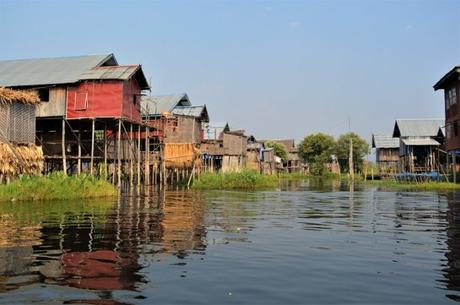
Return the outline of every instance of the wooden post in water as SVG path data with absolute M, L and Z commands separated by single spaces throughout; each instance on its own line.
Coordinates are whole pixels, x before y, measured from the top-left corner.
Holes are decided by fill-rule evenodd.
M 150 181 L 150 172 L 149 174 L 150 168 L 150 154 L 149 135 L 149 128 L 147 124 L 145 130 L 146 131 L 145 134 L 146 138 L 145 139 L 145 166 L 144 181 L 145 185 L 149 185 Z
M 453 182 L 455 183 L 457 182 L 456 175 L 456 153 L 454 152 L 452 156 L 453 160 Z
M 118 165 L 117 174 L 117 187 L 120 188 L 121 188 L 121 135 L 122 121 L 120 118 L 118 121 L 118 125 L 117 144 L 117 156 L 118 162 L 117 167 Z
M 92 123 L 91 138 L 91 151 L 90 168 L 90 175 L 93 175 L 94 167 L 94 155 L 95 137 L 95 119 L 92 119 Z
M 62 120 L 62 142 L 61 146 L 62 150 L 62 154 L 63 170 L 64 174 L 67 175 L 67 168 L 66 155 L 65 138 L 65 130 L 66 126 L 65 119 L 64 117 Z
M 82 151 L 81 142 L 81 128 L 79 128 L 78 137 L 77 142 L 78 140 L 78 153 L 77 168 L 77 172 L 79 176 L 81 173 L 81 155 Z
M 140 165 L 141 155 L 141 125 L 138 126 L 137 145 L 137 183 L 138 187 L 140 185 L 141 175 L 141 169 Z

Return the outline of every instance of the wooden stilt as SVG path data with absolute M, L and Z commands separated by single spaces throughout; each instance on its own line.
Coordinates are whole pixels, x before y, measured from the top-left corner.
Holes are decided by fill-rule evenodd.
M 91 149 L 90 166 L 90 175 L 93 175 L 94 171 L 94 155 L 95 137 L 95 119 L 92 120 L 91 138 Z
M 149 128 L 150 127 L 146 126 L 145 133 L 146 138 L 145 139 L 145 172 L 144 181 L 145 185 L 148 185 L 150 181 L 149 173 L 150 169 L 150 154 L 149 135 Z
M 130 161 L 130 186 L 133 187 L 134 183 L 133 178 L 134 180 L 134 163 L 133 165 L 134 154 L 133 149 L 134 151 L 133 140 L 133 126 L 131 122 L 130 127 L 130 136 L 129 134 L 130 145 L 129 145 L 131 149 L 130 150 L 130 155 L 129 153 Z
M 81 154 L 82 150 L 81 141 L 81 129 L 79 129 L 78 137 L 77 142 L 78 140 L 78 153 L 77 168 L 77 172 L 79 176 L 81 173 Z
M 63 118 L 62 121 L 62 142 L 61 146 L 62 150 L 62 154 L 63 170 L 64 174 L 67 175 L 67 170 L 66 153 L 65 137 L 65 133 L 66 125 L 65 118 Z
M 107 125 L 105 122 L 104 129 L 104 133 L 103 137 L 104 141 L 104 178 L 107 179 L 108 171 L 108 167 L 107 169 L 108 163 L 107 165 L 108 160 L 108 156 L 107 147 L 108 146 L 107 139 Z
M 141 127 L 139 124 L 138 128 L 137 141 L 137 184 L 140 185 L 141 177 L 141 171 L 140 162 L 141 156 Z
M 117 157 L 118 161 L 117 168 L 118 166 L 117 173 L 117 187 L 120 188 L 121 188 L 121 133 L 122 121 L 120 118 L 118 121 L 117 146 Z
M 456 175 L 456 156 L 455 151 L 452 156 L 453 162 L 452 161 L 453 165 L 453 182 L 455 183 L 457 182 Z

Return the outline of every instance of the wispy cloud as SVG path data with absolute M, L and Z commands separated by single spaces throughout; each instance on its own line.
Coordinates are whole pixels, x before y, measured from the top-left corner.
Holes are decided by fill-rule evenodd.
M 288 27 L 293 29 L 296 28 L 300 27 L 301 23 L 298 21 L 292 20 L 288 22 Z
M 414 29 L 414 26 L 410 24 L 407 24 L 404 28 L 405 31 L 410 31 Z

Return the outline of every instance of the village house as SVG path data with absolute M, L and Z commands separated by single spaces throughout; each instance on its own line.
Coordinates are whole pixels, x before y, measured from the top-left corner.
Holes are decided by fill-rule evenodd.
M 283 145 L 288 155 L 286 160 L 282 160 L 282 166 L 284 170 L 290 173 L 295 172 L 300 172 L 302 168 L 300 160 L 298 153 L 298 148 L 296 147 L 294 139 L 276 139 L 274 140 L 261 140 L 260 142 L 264 144 L 264 147 L 267 141 L 273 141 L 279 143 Z
M 449 154 L 452 158 L 453 163 L 456 164 L 456 155 L 460 154 L 460 134 L 459 130 L 460 110 L 460 66 L 456 66 L 441 78 L 434 86 L 434 90 L 444 89 L 445 119 L 446 141 L 446 148 Z M 458 171 L 455 165 L 456 171 Z
M 140 99 L 143 91 L 150 89 L 145 76 L 140 65 L 119 65 L 113 54 L 101 55 L 0 61 L 0 86 L 17 89 L 34 90 L 38 95 L 41 103 L 37 106 L 36 113 L 37 141 L 43 148 L 47 167 L 45 171 L 60 170 L 67 172 L 81 172 L 85 166 L 91 174 L 96 167 L 96 163 L 104 162 L 105 166 L 111 159 L 113 165 L 118 162 L 118 179 L 121 179 L 121 162 L 133 158 L 132 141 L 122 148 L 122 136 L 126 140 L 133 136 L 133 131 L 140 131 L 141 121 Z
M 372 146 L 375 150 L 376 159 L 376 163 L 380 174 L 383 175 L 398 172 L 399 157 L 399 153 L 400 139 L 387 135 L 376 135 L 372 134 Z
M 400 155 L 399 168 L 399 172 L 424 173 L 440 170 L 444 160 L 442 153 L 444 146 L 444 119 L 398 119 L 395 123 L 392 137 L 399 138 L 399 157 Z

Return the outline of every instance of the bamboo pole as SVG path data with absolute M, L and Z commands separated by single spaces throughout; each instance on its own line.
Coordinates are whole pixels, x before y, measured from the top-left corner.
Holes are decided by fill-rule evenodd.
M 94 169 L 94 155 L 95 137 L 95 119 L 93 119 L 92 122 L 91 139 L 91 151 L 90 168 L 90 175 L 93 175 Z
M 62 150 L 62 154 L 63 170 L 64 174 L 67 175 L 67 168 L 66 155 L 65 138 L 65 126 L 66 128 L 65 118 L 63 118 L 62 121 L 62 142 L 61 146 Z
M 117 184 L 118 188 L 121 188 L 121 131 L 122 125 L 121 127 L 122 121 L 120 118 L 118 121 L 118 125 L 117 144 L 117 156 L 118 162 L 117 179 Z

